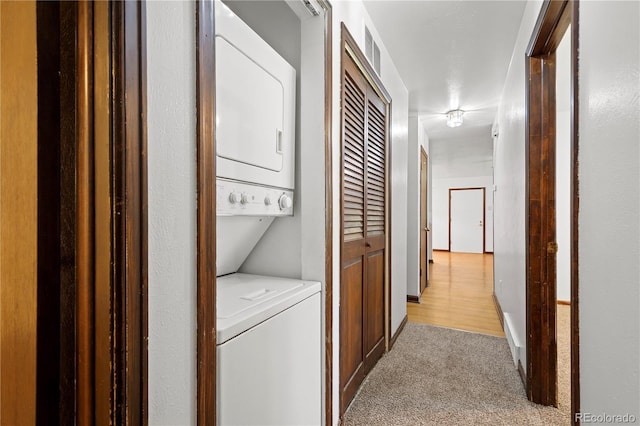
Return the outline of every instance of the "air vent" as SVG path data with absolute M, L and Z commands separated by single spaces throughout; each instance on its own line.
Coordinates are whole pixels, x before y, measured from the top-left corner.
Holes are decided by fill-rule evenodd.
M 317 2 L 318 1 L 312 0 L 302 0 L 303 3 L 309 12 L 313 16 L 319 16 L 321 8 Z
M 381 76 L 380 67 L 380 50 L 378 44 L 374 41 L 370 31 L 366 25 L 365 27 L 365 54 L 370 63 L 373 67 L 378 76 Z

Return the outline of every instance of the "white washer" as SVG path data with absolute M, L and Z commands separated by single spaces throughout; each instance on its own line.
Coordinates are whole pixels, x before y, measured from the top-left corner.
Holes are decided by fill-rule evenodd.
M 314 282 L 237 273 L 217 278 L 217 386 L 218 390 L 217 407 L 219 425 L 319 425 L 321 421 L 321 324 L 320 282 Z

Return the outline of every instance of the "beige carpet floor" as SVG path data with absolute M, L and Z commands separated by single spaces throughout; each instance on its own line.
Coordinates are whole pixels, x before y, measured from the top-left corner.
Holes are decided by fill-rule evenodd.
M 442 328 L 416 323 L 408 323 L 391 351 L 382 358 L 367 378 L 344 417 L 344 425 L 562 425 L 570 424 L 570 414 L 562 404 L 559 409 L 532 404 L 527 399 L 518 373 L 514 366 L 506 340 L 502 338 Z

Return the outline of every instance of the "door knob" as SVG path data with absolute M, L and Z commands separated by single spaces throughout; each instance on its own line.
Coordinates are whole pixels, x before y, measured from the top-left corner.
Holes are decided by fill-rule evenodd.
M 425 227 L 424 230 L 428 232 L 431 230 L 427 227 Z

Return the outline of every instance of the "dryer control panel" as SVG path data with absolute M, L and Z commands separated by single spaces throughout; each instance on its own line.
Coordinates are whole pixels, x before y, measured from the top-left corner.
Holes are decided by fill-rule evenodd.
M 293 191 L 284 189 L 245 183 L 225 179 L 217 178 L 216 183 L 217 215 L 222 216 L 293 216 Z

